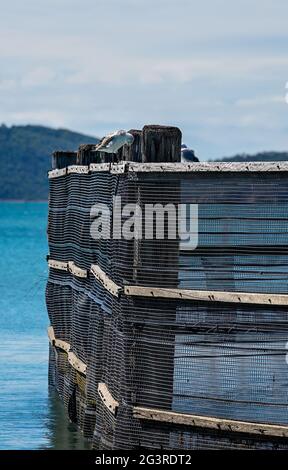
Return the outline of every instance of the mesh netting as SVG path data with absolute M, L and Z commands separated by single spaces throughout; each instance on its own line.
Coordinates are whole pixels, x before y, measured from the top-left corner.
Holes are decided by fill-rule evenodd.
M 133 417 L 133 407 L 142 407 L 203 416 L 261 423 L 288 425 L 288 367 L 286 362 L 287 310 L 285 306 L 237 304 L 184 300 L 128 297 L 121 292 L 119 298 L 112 295 L 89 271 L 92 264 L 97 264 L 118 286 L 130 285 L 232 292 L 287 293 L 288 251 L 287 217 L 288 197 L 286 172 L 270 173 L 131 173 L 118 175 L 107 172 L 92 172 L 83 175 L 74 173 L 50 179 L 50 196 L 48 234 L 51 259 L 64 262 L 73 261 L 78 267 L 89 270 L 87 278 L 80 278 L 67 271 L 50 268 L 46 293 L 49 318 L 56 338 L 68 342 L 75 355 L 87 365 L 86 375 L 74 369 L 69 362 L 67 352 L 50 346 L 49 382 L 56 387 L 72 421 L 76 422 L 97 449 L 130 449 L 142 447 L 171 449 L 222 448 L 287 448 L 286 438 L 258 437 L 232 432 L 206 430 L 188 426 L 146 421 Z M 144 208 L 146 204 L 198 204 L 198 247 L 191 251 L 184 250 L 181 241 L 167 239 L 167 222 L 164 227 L 165 240 L 92 239 L 90 231 L 94 216 L 90 209 L 96 204 L 104 204 L 112 210 L 114 196 L 121 196 L 123 204 L 138 203 L 143 210 L 142 222 L 145 226 Z M 119 407 L 116 414 L 111 413 L 97 392 L 98 383 L 105 383 Z M 115 222 L 111 216 L 111 231 Z

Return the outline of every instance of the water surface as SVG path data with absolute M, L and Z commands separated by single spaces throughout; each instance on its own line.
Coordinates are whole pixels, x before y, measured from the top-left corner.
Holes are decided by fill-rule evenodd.
M 0 449 L 72 449 L 88 447 L 79 431 L 68 421 L 60 401 L 53 390 L 48 390 L 47 374 L 48 360 L 48 344 L 46 332 L 48 321 L 45 304 L 45 287 L 47 276 L 47 265 L 46 261 L 47 247 L 46 233 L 47 203 L 3 202 L 0 205 L 0 357 Z

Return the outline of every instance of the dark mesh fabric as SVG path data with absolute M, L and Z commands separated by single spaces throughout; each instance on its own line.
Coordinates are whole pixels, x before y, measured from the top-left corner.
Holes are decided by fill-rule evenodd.
M 79 278 L 66 271 L 50 268 L 46 292 L 48 315 L 56 337 L 69 343 L 76 356 L 87 365 L 86 376 L 72 368 L 64 351 L 50 346 L 49 381 L 57 390 L 72 421 L 76 422 L 95 449 L 137 449 L 143 447 L 154 449 L 276 449 L 288 448 L 287 439 L 255 436 L 133 419 L 133 407 L 138 406 L 211 417 L 253 422 L 288 425 L 288 366 L 286 361 L 288 334 L 287 307 L 147 298 L 127 297 L 122 291 L 117 299 L 89 272 L 87 278 Z M 288 176 L 285 172 L 269 173 L 131 173 L 118 175 L 105 172 L 93 172 L 84 175 L 72 174 L 50 179 L 50 196 L 48 234 L 51 259 L 65 262 L 72 261 L 80 268 L 89 270 L 92 264 L 97 264 L 118 286 L 131 285 L 233 292 L 288 293 L 288 242 L 287 223 L 288 193 L 287 186 Z M 122 204 L 137 203 L 144 209 L 145 204 L 198 204 L 199 238 L 196 250 L 185 251 L 180 240 L 94 240 L 90 233 L 93 216 L 91 209 L 94 204 L 105 204 L 112 210 L 113 196 L 121 196 Z M 99 382 L 104 382 L 119 405 L 116 417 L 103 403 L 97 391 Z M 110 219 L 111 230 L 116 222 Z

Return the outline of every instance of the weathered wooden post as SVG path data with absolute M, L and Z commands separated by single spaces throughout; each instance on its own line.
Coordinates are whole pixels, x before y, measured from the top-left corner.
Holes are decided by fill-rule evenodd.
M 77 157 L 76 161 L 77 165 L 88 165 L 91 163 L 101 163 L 101 158 L 99 152 L 95 151 L 95 144 L 83 144 L 81 145 L 80 145 L 77 153 Z
M 121 154 L 119 154 L 119 160 L 127 161 L 140 162 L 142 161 L 141 143 L 142 135 L 142 130 L 131 129 L 131 130 L 127 131 L 134 136 L 134 140 L 131 146 L 124 145 L 124 147 L 120 150 Z
M 97 151 L 94 144 L 84 144 L 79 147 L 77 154 L 77 165 L 88 165 L 91 163 L 115 163 L 119 162 L 122 158 L 122 148 L 116 154 Z
M 181 161 L 181 144 L 182 134 L 179 128 L 170 126 L 151 125 L 147 125 L 143 127 L 142 136 L 142 163 L 161 162 L 174 162 L 176 163 Z
M 146 301 L 144 324 L 143 330 L 139 333 L 138 350 L 136 354 L 136 368 L 137 374 L 135 382 L 137 389 L 136 403 L 144 406 L 171 409 L 173 397 L 174 362 L 176 307 L 174 302 L 165 305 L 165 311 L 162 304 L 150 296 Z M 134 282 L 138 285 L 143 285 L 167 287 L 178 287 L 179 239 L 168 239 L 168 233 L 165 229 L 165 239 L 155 239 L 155 226 L 153 240 L 147 240 L 143 238 L 137 247 L 137 253 L 134 253 L 134 263 L 137 259 L 137 268 Z M 151 125 L 143 128 L 141 139 L 142 163 L 181 162 L 181 131 L 175 127 L 171 127 Z M 168 173 L 155 173 L 151 168 L 151 173 L 139 174 L 137 202 L 141 204 L 142 211 L 144 214 L 146 204 L 160 205 L 173 204 L 176 210 L 181 199 L 180 183 L 173 179 L 173 191 L 169 191 Z M 140 339 L 149 336 L 149 347 Z M 148 327 L 150 323 L 159 326 L 155 328 Z M 167 326 L 167 315 L 169 319 L 169 326 Z M 151 308 L 146 306 L 151 301 Z M 153 220 L 148 222 L 153 224 Z
M 55 151 L 52 155 L 52 169 L 59 169 L 64 168 L 68 166 L 76 164 L 76 162 L 77 152 L 69 151 Z

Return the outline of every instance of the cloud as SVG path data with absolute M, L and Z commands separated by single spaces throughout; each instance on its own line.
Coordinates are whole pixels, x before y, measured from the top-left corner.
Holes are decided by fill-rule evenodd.
M 65 123 L 67 122 L 67 117 L 62 113 L 58 111 L 40 110 L 32 110 L 28 111 L 23 111 L 6 113 L 5 115 L 1 112 L 2 116 L 0 118 L 1 122 L 7 122 L 17 124 L 25 124 L 29 123 L 34 124 L 44 123 L 53 127 L 65 127 Z
M 197 3 L 190 0 L 136 0 L 49 0 L 49 2 L 11 0 L 1 9 L 0 28 L 0 98 L 1 120 L 10 123 L 37 123 L 69 127 L 98 135 L 117 128 L 141 127 L 146 123 L 154 122 L 180 125 L 188 144 L 197 146 L 198 153 L 205 158 L 242 151 L 252 151 L 258 147 L 279 148 L 285 141 L 288 108 L 285 104 L 285 84 L 288 79 L 287 34 L 288 2 L 283 0 L 243 0 L 237 3 L 224 0 L 203 0 Z
M 252 79 L 250 78 L 263 80 L 263 75 L 267 78 L 274 73 L 275 69 L 283 72 L 287 70 L 288 60 L 287 56 L 275 57 L 267 57 L 263 58 L 259 57 L 236 57 L 232 58 L 222 57 L 215 58 L 211 57 L 205 57 L 201 59 L 195 58 L 180 58 L 174 57 L 168 60 L 160 57 L 157 59 L 140 59 L 137 57 L 118 57 L 114 60 L 107 54 L 99 57 L 99 62 L 90 62 L 82 58 L 79 62 L 77 71 L 73 72 L 65 78 L 67 82 L 72 84 L 105 83 L 128 84 L 132 82 L 155 85 L 162 84 L 168 82 L 183 83 L 192 81 L 201 78 L 211 78 L 215 79 L 219 78 L 227 80 Z
M 8 79 L 0 79 L 0 92 L 7 91 L 9 91 L 13 89 L 17 84 L 16 85 L 16 80 L 7 78 Z
M 235 104 L 237 106 L 243 108 L 257 107 L 261 106 L 285 104 L 285 95 L 283 92 L 283 95 L 278 95 L 264 96 L 242 99 L 236 101 Z
M 21 80 L 21 85 L 25 87 L 32 87 L 39 86 L 51 83 L 51 81 L 55 79 L 57 73 L 50 68 L 46 67 L 36 67 L 38 68 L 34 68 L 27 73 Z

